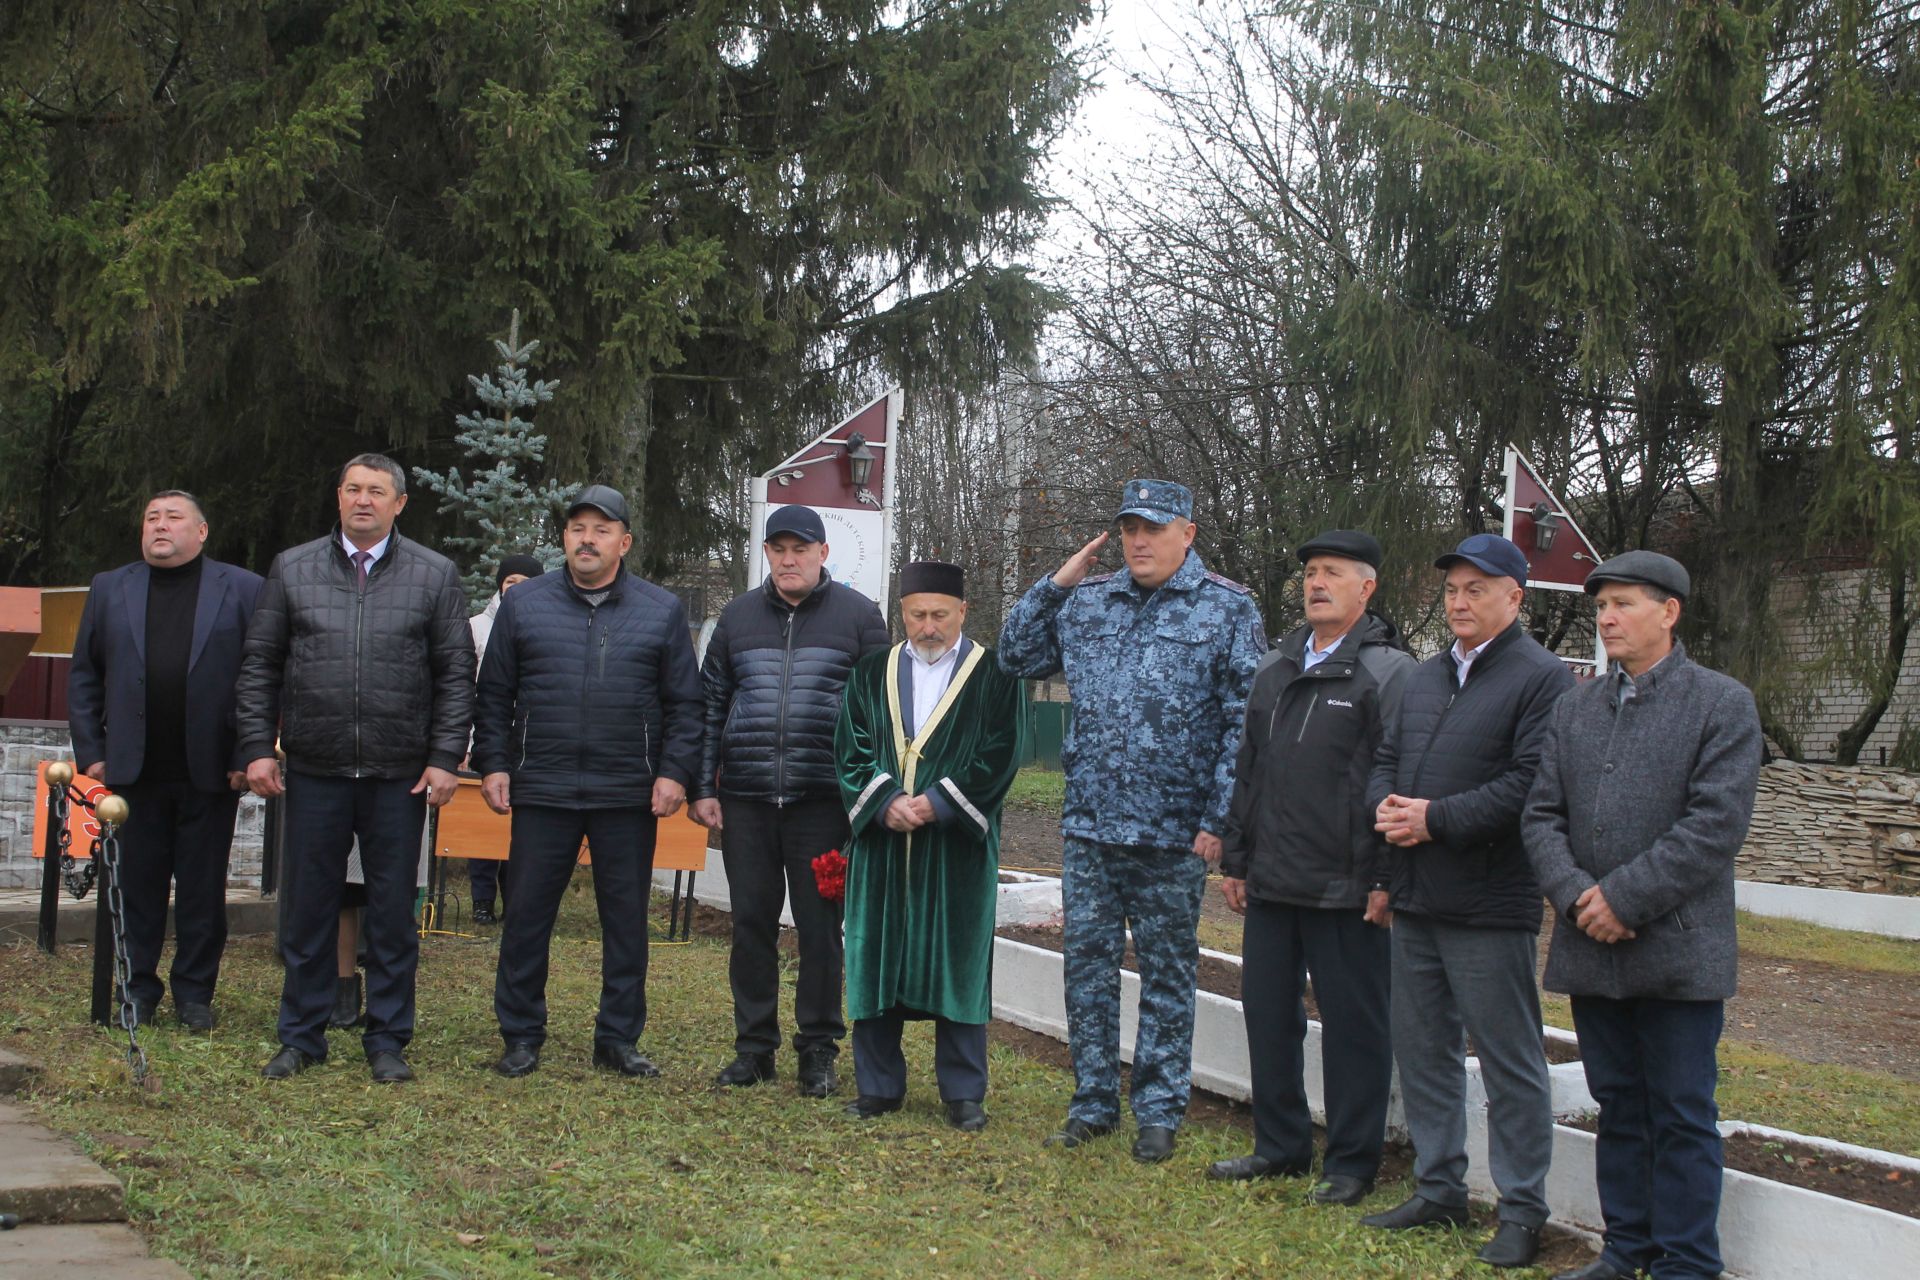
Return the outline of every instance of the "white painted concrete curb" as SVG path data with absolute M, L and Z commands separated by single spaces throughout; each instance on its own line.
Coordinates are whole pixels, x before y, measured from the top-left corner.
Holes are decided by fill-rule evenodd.
M 1920 1220 L 1730 1170 L 1725 1175 L 1720 1226 L 1723 1255 L 1729 1274 L 1751 1280 L 1798 1280 L 1802 1277 L 1846 1276 L 1851 1280 L 1911 1280 L 1920 1273 Z M 995 941 L 994 1017 L 1065 1041 L 1066 1027 L 1061 957 L 1052 951 L 1001 937 Z M 1244 1027 L 1239 1002 L 1204 991 L 1197 993 L 1193 1075 L 1196 1086 L 1243 1101 L 1251 1096 Z M 1594 1136 L 1557 1123 L 1547 1193 L 1555 1223 L 1592 1239 L 1604 1228 L 1593 1171 Z M 1488 1176 L 1486 1098 L 1476 1059 L 1467 1062 L 1469 1187 L 1483 1201 L 1497 1196 Z M 1578 1063 L 1552 1066 L 1556 1117 L 1590 1113 L 1594 1107 Z M 1311 1111 L 1324 1122 L 1318 1024 L 1310 1021 L 1306 1049 L 1306 1083 Z M 1130 1060 L 1137 1025 L 1138 978 L 1122 973 L 1122 1055 Z M 1389 1133 L 1404 1137 L 1404 1112 L 1396 1085 L 1389 1115 Z M 1888 1154 L 1856 1149 L 1884 1161 Z M 1784 1134 L 1798 1141 L 1822 1141 Z
M 999 886 L 996 918 L 999 925 L 1058 925 L 1062 912 L 1058 879 L 1021 872 L 1002 872 L 1003 882 Z M 695 875 L 694 896 L 696 901 L 723 911 L 731 910 L 730 891 L 722 859 L 717 850 L 709 848 L 706 868 Z M 656 888 L 671 890 L 675 874 L 672 870 L 655 870 L 652 880 Z M 783 902 L 780 920 L 784 926 L 793 927 L 790 900 Z
M 1735 881 L 1735 899 L 1737 907 L 1759 915 L 1797 919 L 1832 928 L 1870 933 L 1910 940 L 1920 940 L 1920 896 L 1868 893 L 1747 881 Z
M 1845 1277 L 1849 1280 L 1913 1280 L 1920 1272 L 1920 1220 L 1731 1170 L 1725 1174 L 1719 1233 L 1728 1274 L 1748 1280 L 1800 1280 L 1804 1277 Z M 993 1005 L 994 1017 L 1065 1042 L 1067 1036 L 1061 956 L 1055 952 L 1004 938 L 995 939 Z M 1203 991 L 1197 993 L 1193 1075 L 1196 1086 L 1241 1101 L 1251 1096 L 1243 1016 L 1238 1001 Z M 1555 1224 L 1593 1238 L 1603 1223 L 1593 1173 L 1594 1135 L 1557 1123 L 1547 1193 Z M 1490 1201 L 1496 1194 L 1487 1175 L 1486 1099 L 1476 1059 L 1467 1060 L 1469 1185 L 1477 1196 Z M 1001 921 L 1008 923 L 1044 923 L 1058 916 L 1058 881 L 1036 876 L 1001 885 Z M 1590 1114 L 1594 1106 L 1578 1063 L 1551 1066 L 1555 1117 Z M 1310 1022 L 1306 1047 L 1306 1085 L 1312 1114 L 1324 1123 L 1318 1022 Z M 696 900 L 723 910 L 731 905 L 720 857 L 712 856 L 696 881 Z M 1122 1054 L 1130 1061 L 1138 1024 L 1138 976 L 1122 973 Z M 1887 1162 L 1889 1154 L 1749 1125 L 1753 1131 L 1841 1149 Z M 1396 1083 L 1389 1110 L 1389 1133 L 1404 1138 L 1404 1112 Z M 655 884 L 670 888 L 673 872 L 655 872 Z M 1572 1042 L 1572 1034 L 1547 1027 L 1547 1036 Z M 1237 963 L 1239 958 L 1211 951 L 1207 953 Z

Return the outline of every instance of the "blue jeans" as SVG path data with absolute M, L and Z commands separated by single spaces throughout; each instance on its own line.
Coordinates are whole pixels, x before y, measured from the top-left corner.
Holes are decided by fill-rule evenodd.
M 1600 1105 L 1595 1173 L 1606 1227 L 1604 1255 L 1619 1269 L 1641 1268 L 1654 1277 L 1717 1277 L 1722 1269 L 1717 1229 L 1723 1173 L 1722 1147 L 1714 1095 L 1717 1078 L 1716 1048 L 1723 1026 L 1724 1002 L 1574 996 L 1571 1003 L 1588 1087 Z

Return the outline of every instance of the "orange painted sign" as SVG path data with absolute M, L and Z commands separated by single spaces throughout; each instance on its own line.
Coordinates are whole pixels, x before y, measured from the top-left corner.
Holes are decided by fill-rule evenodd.
M 90 858 L 94 841 L 101 835 L 101 824 L 90 809 L 70 798 L 68 828 L 71 839 L 70 852 L 75 858 Z M 41 761 L 37 767 L 32 841 L 33 857 L 44 857 L 45 847 L 43 834 L 50 788 L 46 778 L 46 770 L 51 761 Z M 103 784 L 79 773 L 72 786 L 93 803 L 112 793 Z
M 484 804 L 478 778 L 461 777 L 454 796 L 439 812 L 435 854 L 440 857 L 504 861 L 508 856 L 511 828 L 511 816 L 495 814 Z M 658 821 L 654 869 L 704 871 L 708 854 L 706 829 L 693 822 L 684 807 L 678 814 Z M 584 841 L 580 861 L 590 861 Z

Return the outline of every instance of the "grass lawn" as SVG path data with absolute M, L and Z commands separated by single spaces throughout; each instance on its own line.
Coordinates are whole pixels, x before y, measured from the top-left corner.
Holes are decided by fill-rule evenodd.
M 1064 774 L 1060 771 L 1042 769 L 1035 765 L 1018 770 L 1005 803 L 1017 808 L 1059 815 L 1064 803 Z
M 85 1025 L 90 960 L 82 948 L 48 959 L 25 945 L 0 949 L 0 1040 L 46 1067 L 26 1105 L 126 1180 L 130 1210 L 160 1253 L 207 1277 L 824 1276 L 1180 1276 L 1445 1277 L 1485 1275 L 1472 1258 L 1484 1231 L 1390 1236 L 1359 1227 L 1356 1211 L 1309 1208 L 1302 1181 L 1225 1188 L 1202 1179 L 1206 1161 L 1245 1152 L 1247 1137 L 1225 1126 L 1189 1125 L 1175 1159 L 1155 1169 L 1133 1164 L 1123 1135 L 1076 1153 L 1042 1150 L 1038 1141 L 1064 1113 L 1069 1077 L 996 1044 L 988 1131 L 967 1137 L 945 1127 L 932 1086 L 930 1030 L 909 1032 L 914 1081 L 905 1113 L 862 1125 L 840 1116 L 852 1069 L 843 1057 L 843 1098 L 821 1104 L 793 1094 L 789 1054 L 778 1086 L 720 1093 L 707 1083 L 726 1057 L 732 1034 L 724 947 L 707 939 L 654 949 L 647 1049 L 666 1073 L 657 1081 L 630 1082 L 587 1068 L 599 953 L 589 892 L 570 894 L 554 949 L 553 1038 L 537 1075 L 507 1082 L 485 1069 L 499 1050 L 490 1011 L 494 948 L 484 943 L 435 938 L 424 945 L 413 1085 L 372 1087 L 354 1037 L 335 1032 L 330 1062 L 288 1082 L 264 1082 L 256 1070 L 269 1055 L 280 974 L 265 938 L 233 942 L 218 997 L 223 1025 L 209 1037 L 166 1025 L 142 1034 L 163 1090 L 146 1098 L 128 1084 L 112 1037 Z M 1385 1185 L 1367 1207 L 1396 1204 L 1408 1187 Z

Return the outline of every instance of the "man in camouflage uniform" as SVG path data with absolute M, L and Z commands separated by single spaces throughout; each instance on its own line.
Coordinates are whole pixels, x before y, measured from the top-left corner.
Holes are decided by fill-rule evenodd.
M 1125 485 L 1117 518 L 1127 567 L 1118 573 L 1087 576 L 1109 533 L 1097 536 L 1015 605 L 999 637 L 998 660 L 1007 673 L 1031 680 L 1065 672 L 1075 716 L 1061 756 L 1067 782 L 1062 822 L 1066 1000 L 1076 1088 L 1067 1119 L 1047 1143 L 1071 1148 L 1112 1131 L 1119 1121 L 1120 973 L 1128 926 L 1132 928 L 1142 992 L 1129 1102 L 1139 1130 L 1132 1154 L 1144 1163 L 1167 1159 L 1189 1100 L 1197 956 L 1197 921 L 1208 869 L 1219 858 L 1244 710 L 1256 667 L 1266 647 L 1258 607 L 1245 587 L 1208 572 L 1194 551 L 1190 491 L 1170 481 L 1134 480 Z

